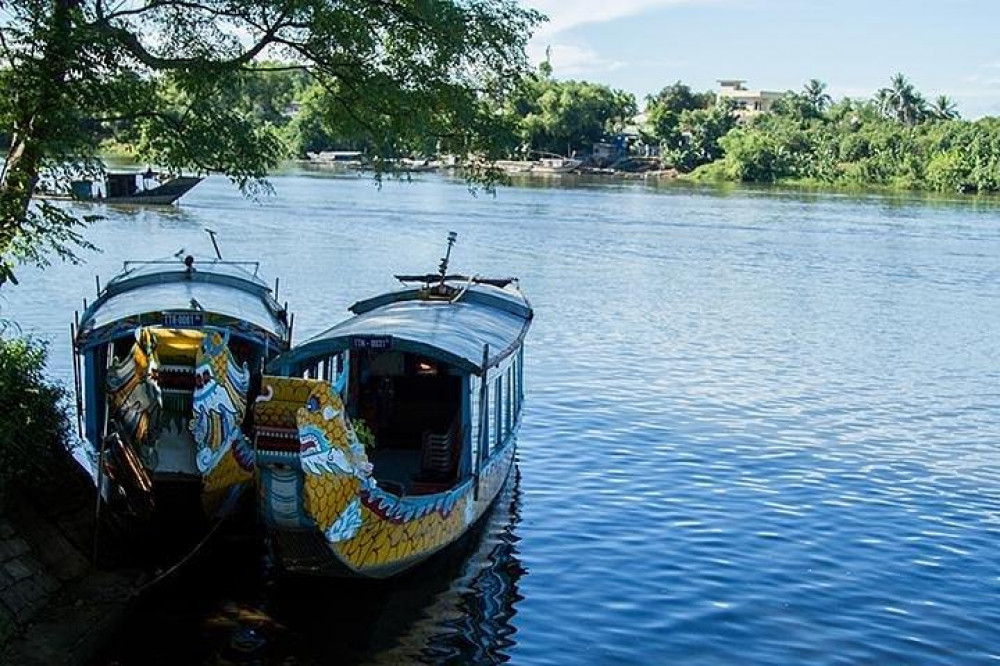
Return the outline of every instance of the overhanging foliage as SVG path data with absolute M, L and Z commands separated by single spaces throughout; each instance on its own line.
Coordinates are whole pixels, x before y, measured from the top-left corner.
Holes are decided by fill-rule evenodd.
M 281 60 L 321 89 L 325 123 L 369 140 L 373 155 L 391 157 L 403 147 L 429 144 L 459 156 L 492 157 L 505 120 L 493 110 L 515 88 L 528 68 L 523 47 L 541 16 L 508 0 L 24 0 L 0 5 L 4 23 L 0 52 L 4 98 L 0 105 L 0 130 L 11 138 L 0 189 L 0 257 L 6 278 L 17 260 L 38 260 L 48 248 L 71 258 L 82 221 L 29 205 L 33 190 L 47 164 L 98 166 L 97 148 L 113 130 L 134 136 L 138 159 L 172 169 L 224 173 L 245 190 L 253 190 L 285 155 L 285 146 L 273 124 L 232 103 L 231 92 L 260 70 L 262 61 Z

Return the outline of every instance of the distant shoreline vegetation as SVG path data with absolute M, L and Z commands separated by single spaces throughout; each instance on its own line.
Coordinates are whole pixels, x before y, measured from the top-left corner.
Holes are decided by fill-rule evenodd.
M 1000 119 L 991 117 L 969 122 L 958 117 L 953 101 L 943 95 L 930 103 L 899 73 L 869 99 L 831 100 L 822 81 L 810 80 L 800 92 L 788 91 L 762 112 L 749 112 L 711 91 L 695 92 L 679 81 L 646 98 L 642 114 L 633 94 L 591 82 L 555 80 L 546 61 L 509 97 L 496 103 L 495 115 L 504 119 L 502 136 L 495 137 L 508 158 L 522 160 L 555 154 L 580 157 L 586 166 L 627 171 L 626 161 L 636 157 L 659 159 L 659 172 L 696 182 L 734 182 L 780 184 L 859 189 L 890 189 L 975 194 L 1000 192 Z M 234 107 L 273 130 L 290 159 L 324 151 L 363 151 L 376 148 L 344 126 L 331 123 L 324 107 L 327 98 L 302 72 L 267 63 L 258 74 L 247 72 L 231 95 Z M 109 154 L 125 158 L 136 140 L 126 126 L 110 127 L 104 145 Z M 431 144 L 404 148 L 398 157 L 436 157 L 437 147 Z
M 756 116 L 744 124 L 733 128 L 717 140 L 722 157 L 698 166 L 688 177 L 693 180 L 799 184 L 859 188 L 884 188 L 972 194 L 1000 192 L 1000 119 L 990 117 L 974 121 L 960 120 L 950 99 L 943 97 L 928 105 L 903 76 L 895 76 L 890 87 L 880 90 L 872 100 L 844 100 L 831 104 L 827 95 L 820 98 L 804 93 L 790 93 L 777 102 L 771 112 Z

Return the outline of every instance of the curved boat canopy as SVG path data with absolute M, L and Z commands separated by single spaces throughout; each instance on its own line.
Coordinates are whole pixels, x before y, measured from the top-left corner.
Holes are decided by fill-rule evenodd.
M 290 336 L 286 312 L 273 297 L 271 289 L 257 275 L 257 262 L 234 262 L 212 261 L 196 263 L 192 261 L 125 263 L 124 271 L 112 279 L 100 293 L 98 299 L 85 310 L 79 325 L 77 344 L 81 349 L 108 342 L 128 334 L 137 327 L 154 325 L 172 328 L 197 328 L 216 325 L 231 327 L 235 334 L 254 339 L 269 339 L 286 346 Z
M 349 349 L 395 350 L 417 354 L 455 366 L 465 372 L 481 375 L 485 369 L 495 365 L 519 348 L 530 325 L 533 312 L 526 298 L 517 289 L 504 289 L 487 284 L 470 284 L 450 298 L 435 298 L 427 288 L 399 290 L 356 303 L 350 308 L 355 316 L 302 343 L 274 359 L 268 366 L 269 371 L 284 375 L 297 374 L 319 360 Z M 489 345 L 490 357 L 483 366 L 484 345 Z

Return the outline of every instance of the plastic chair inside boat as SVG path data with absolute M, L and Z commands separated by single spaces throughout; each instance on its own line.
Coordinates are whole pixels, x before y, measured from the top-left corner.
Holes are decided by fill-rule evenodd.
M 442 492 L 453 486 L 458 462 L 459 422 L 457 417 L 445 433 L 436 433 L 429 430 L 422 433 L 421 460 L 421 468 L 419 473 L 413 476 L 410 493 L 416 495 Z

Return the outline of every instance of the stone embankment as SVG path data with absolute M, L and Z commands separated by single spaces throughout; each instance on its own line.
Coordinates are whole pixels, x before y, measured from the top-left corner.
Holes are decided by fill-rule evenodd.
M 0 517 L 0 664 L 26 666 L 87 663 L 122 620 L 136 588 L 137 576 L 134 571 L 103 571 L 91 565 L 88 552 L 92 537 L 93 492 L 88 482 L 68 476 L 52 482 L 51 487 L 11 493 L 6 499 Z

